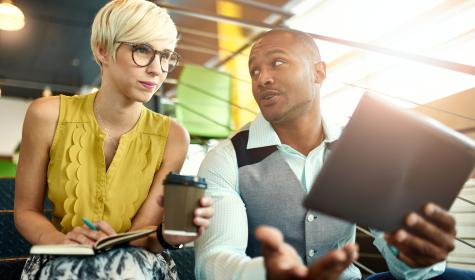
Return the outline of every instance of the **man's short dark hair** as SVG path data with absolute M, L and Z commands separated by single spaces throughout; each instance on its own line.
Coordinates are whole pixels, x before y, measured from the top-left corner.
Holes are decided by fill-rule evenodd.
M 279 33 L 286 33 L 292 35 L 295 39 L 295 40 L 304 45 L 309 52 L 309 56 L 316 61 L 320 61 L 321 59 L 319 50 L 312 36 L 302 31 L 288 28 L 277 28 L 263 33 L 258 36 L 255 41 L 256 42 L 265 37 L 272 34 Z

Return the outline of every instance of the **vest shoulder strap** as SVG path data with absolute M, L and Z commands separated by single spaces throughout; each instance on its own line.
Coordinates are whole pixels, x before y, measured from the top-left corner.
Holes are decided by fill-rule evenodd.
M 259 162 L 263 160 L 268 156 L 277 150 L 277 146 L 273 145 L 273 146 L 260 147 L 260 148 L 247 149 L 248 140 L 249 136 L 249 130 L 242 130 L 233 136 L 231 139 L 236 155 L 238 167 L 239 168 Z

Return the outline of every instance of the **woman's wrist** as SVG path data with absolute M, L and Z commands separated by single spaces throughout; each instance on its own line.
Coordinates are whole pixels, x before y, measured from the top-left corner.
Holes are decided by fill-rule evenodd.
M 52 231 L 41 231 L 38 236 L 36 244 L 63 244 L 66 242 L 67 238 L 65 234 L 56 230 Z
M 168 243 L 165 239 L 163 235 L 163 223 L 161 223 L 157 228 L 156 232 L 156 236 L 159 243 L 162 247 L 164 249 L 170 250 L 174 250 L 179 249 L 183 247 L 183 244 L 179 244 L 175 245 Z

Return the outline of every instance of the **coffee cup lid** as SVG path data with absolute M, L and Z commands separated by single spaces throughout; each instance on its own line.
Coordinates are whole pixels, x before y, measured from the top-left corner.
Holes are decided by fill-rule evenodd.
M 170 172 L 167 176 L 164 182 L 166 184 L 173 184 L 188 185 L 197 187 L 202 188 L 206 188 L 207 186 L 205 179 L 206 178 L 195 176 L 193 176 L 181 175 L 174 172 Z

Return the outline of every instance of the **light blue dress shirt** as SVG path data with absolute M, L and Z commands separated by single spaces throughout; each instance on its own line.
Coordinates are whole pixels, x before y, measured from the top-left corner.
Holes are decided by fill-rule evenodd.
M 246 256 L 248 230 L 246 208 L 240 196 L 236 155 L 231 141 L 228 139 L 223 141 L 208 153 L 201 166 L 198 175 L 206 178 L 208 186 L 207 195 L 213 197 L 215 213 L 206 232 L 195 243 L 195 250 L 196 258 L 195 273 L 198 280 L 207 279 L 265 279 L 265 269 L 262 257 L 252 258 Z M 247 149 L 275 145 L 308 193 L 323 164 L 325 145 L 322 144 L 315 148 L 306 156 L 289 146 L 281 143 L 278 136 L 270 124 L 259 114 L 250 126 Z M 397 258 L 389 248 L 381 232 L 371 231 L 375 236 L 374 244 L 385 258 L 391 273 L 398 279 L 427 279 L 440 274 L 445 270 L 445 262 L 438 263 L 430 267 L 414 269 L 409 267 Z M 337 140 L 341 133 L 342 126 L 331 122 L 323 115 L 322 122 L 325 134 L 324 142 L 330 143 Z M 345 279 L 358 279 L 360 274 L 356 275 L 345 276 Z

